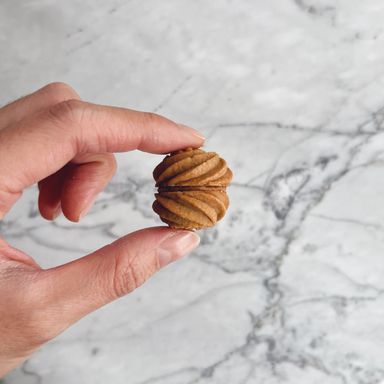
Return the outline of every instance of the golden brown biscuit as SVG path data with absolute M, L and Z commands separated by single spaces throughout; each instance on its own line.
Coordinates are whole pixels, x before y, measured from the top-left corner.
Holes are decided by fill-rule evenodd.
M 153 207 L 154 211 L 160 216 L 161 220 L 173 228 L 196 229 L 211 227 L 224 216 L 229 204 L 228 197 L 225 190 L 232 178 L 232 173 L 225 161 L 216 152 L 206 152 L 200 149 L 188 149 L 167 155 L 155 169 L 153 174 L 158 190 Z

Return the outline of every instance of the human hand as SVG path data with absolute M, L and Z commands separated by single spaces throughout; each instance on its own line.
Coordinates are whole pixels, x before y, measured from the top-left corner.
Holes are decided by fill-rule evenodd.
M 62 83 L 53 83 L 0 109 L 0 218 L 1 220 L 27 187 L 37 182 L 39 187 L 39 211 L 44 218 L 52 220 L 62 213 L 70 220 L 76 222 L 87 212 L 95 198 L 112 177 L 117 167 L 112 153 L 137 149 L 153 153 L 165 153 L 187 147 L 200 147 L 204 140 L 198 132 L 157 115 L 120 108 L 108 107 L 82 102 L 74 90 Z M 198 245 L 199 237 L 192 232 L 159 227 L 145 229 L 126 236 L 82 258 L 55 268 L 44 270 L 29 256 L 11 246 L 0 238 L 0 377 L 16 366 L 43 344 L 56 336 L 69 326 L 90 312 L 132 291 L 162 267 L 186 254 Z

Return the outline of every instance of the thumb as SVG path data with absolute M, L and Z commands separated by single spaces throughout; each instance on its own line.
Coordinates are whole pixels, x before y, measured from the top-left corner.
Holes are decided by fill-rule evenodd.
M 44 271 L 44 278 L 38 282 L 46 287 L 39 287 L 39 292 L 46 292 L 44 301 L 51 320 L 56 320 L 59 328 L 58 333 L 85 315 L 106 304 L 132 291 L 141 285 L 152 275 L 167 264 L 180 258 L 195 248 L 199 243 L 199 237 L 194 232 L 183 230 L 175 230 L 164 227 L 158 227 L 141 230 L 128 235 L 106 246 L 87 256 L 56 268 Z

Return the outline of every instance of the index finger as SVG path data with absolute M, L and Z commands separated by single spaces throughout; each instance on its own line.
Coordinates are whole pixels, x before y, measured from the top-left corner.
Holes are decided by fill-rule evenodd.
M 188 147 L 198 147 L 203 144 L 204 138 L 199 132 L 191 128 L 180 125 L 164 117 L 151 113 L 141 112 L 123 108 L 104 106 L 83 102 L 79 100 L 68 100 L 54 106 L 43 112 L 25 119 L 13 126 L 8 127 L 0 131 L 0 217 L 7 211 L 20 194 L 23 189 L 35 183 L 52 174 L 61 168 L 78 154 L 87 153 L 120 152 L 137 149 L 153 153 L 165 153 Z

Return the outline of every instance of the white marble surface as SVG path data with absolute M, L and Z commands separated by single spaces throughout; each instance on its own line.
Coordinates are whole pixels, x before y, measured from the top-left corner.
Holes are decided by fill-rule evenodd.
M 30 360 L 3 380 L 5 384 L 93 383 L 136 384 L 384 384 L 384 158 L 384 4 L 382 0 L 219 0 L 215 1 L 161 0 L 73 0 L 58 2 L 46 0 L 0 0 L 0 104 L 57 79 L 74 85 L 83 98 L 97 102 L 155 111 L 202 130 L 208 137 L 206 148 L 219 151 L 235 171 L 234 183 L 230 190 L 231 207 L 226 218 L 217 228 L 202 233 L 203 245 L 188 258 L 165 269 L 136 292 L 92 314 L 35 354 Z M 119 155 L 119 173 L 82 223 L 73 225 L 62 218 L 51 224 L 37 215 L 35 190 L 28 191 L 0 228 L 7 241 L 33 255 L 46 268 L 80 256 L 132 230 L 159 223 L 150 209 L 153 196 L 152 168 L 161 158 L 151 155 L 132 153 Z

